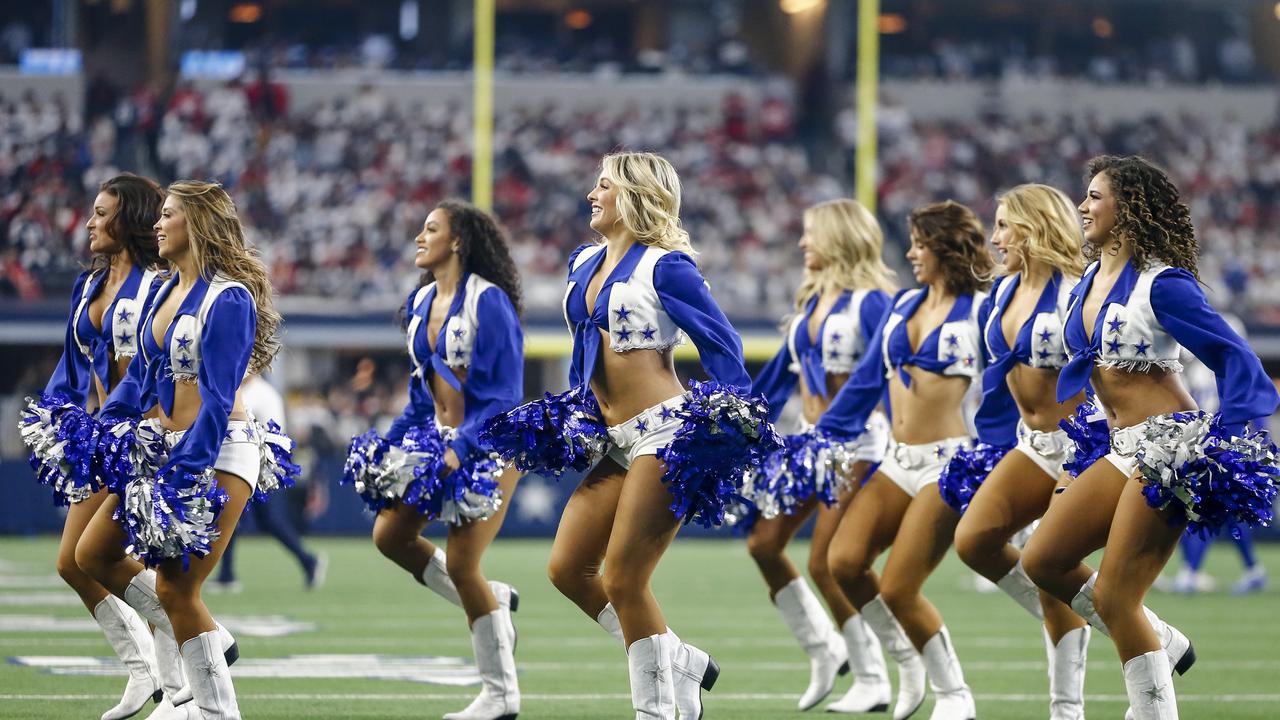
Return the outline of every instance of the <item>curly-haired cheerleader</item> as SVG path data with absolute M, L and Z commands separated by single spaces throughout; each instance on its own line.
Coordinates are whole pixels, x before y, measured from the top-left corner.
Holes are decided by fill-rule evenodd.
M 99 433 L 97 423 L 87 411 L 91 398 L 98 408 L 123 377 L 137 352 L 139 324 L 148 311 L 160 283 L 154 226 L 165 194 L 151 179 L 125 174 L 102 183 L 86 225 L 93 266 L 78 277 L 72 292 L 71 310 L 61 358 L 41 397 L 30 401 L 21 424 L 21 435 L 32 451 L 31 462 L 41 482 L 52 487 L 56 504 L 69 506 L 57 557 L 57 573 L 74 589 L 102 629 L 114 651 L 130 673 L 121 701 L 102 715 L 102 720 L 117 720 L 137 714 L 151 697 L 160 700 L 161 684 L 157 671 L 151 634 L 138 615 L 77 565 L 74 550 L 86 525 L 110 494 L 93 468 L 92 456 Z
M 140 328 L 139 357 L 100 411 L 102 430 L 96 460 L 121 493 L 104 502 L 76 546 L 77 563 L 156 626 L 157 659 L 163 671 L 180 676 L 185 665 L 192 703 L 181 692 L 162 703 L 152 717 L 240 718 L 240 714 L 227 665 L 239 655 L 233 639 L 212 617 L 201 599 L 201 587 L 227 544 L 246 502 L 292 481 L 291 443 L 269 419 L 258 420 L 246 414 L 238 391 L 246 372 L 260 372 L 268 366 L 280 346 L 274 335 L 281 318 L 272 307 L 272 292 L 263 263 L 247 244 L 231 197 L 219 185 L 190 181 L 171 184 L 156 226 L 159 252 L 173 270 Z M 136 554 L 157 572 L 147 570 L 127 553 Z
M 1264 433 L 1249 430 L 1248 422 L 1273 414 L 1280 399 L 1256 355 L 1208 304 L 1196 278 L 1197 245 L 1188 209 L 1164 172 L 1138 157 L 1100 157 L 1089 162 L 1087 196 L 1080 206 L 1088 256 L 1096 259 L 1073 292 L 1064 332 L 1071 359 L 1059 376 L 1057 397 L 1063 402 L 1092 382 L 1113 432 L 1081 433 L 1076 460 L 1105 458 L 1088 466 L 1053 503 L 1023 553 L 1024 568 L 1037 585 L 1069 604 L 1096 628 L 1110 634 L 1122 662 L 1132 718 L 1165 720 L 1178 717 L 1171 672 L 1184 672 L 1195 659 L 1187 638 L 1145 609 L 1143 599 L 1188 525 L 1211 533 L 1232 520 L 1252 524 L 1269 521 L 1276 492 L 1275 447 Z M 1180 344 L 1202 360 L 1218 376 L 1222 408 L 1216 414 L 1201 413 L 1178 378 Z M 1098 574 L 1080 561 L 1103 545 L 1107 548 Z
M 963 515 L 954 535 L 957 553 L 965 563 L 989 579 L 1044 624 L 1050 672 L 1050 720 L 1078 720 L 1084 717 L 1085 658 L 1090 634 L 1088 626 L 1068 606 L 1045 593 L 1042 597 L 1019 564 L 1019 552 L 1009 540 L 1043 514 L 1054 494 L 1071 442 L 1059 425 L 1084 399 L 1083 391 L 1061 404 L 1054 400 L 1058 371 L 1066 362 L 1062 331 L 1068 300 L 1082 270 L 1081 233 L 1075 209 L 1060 191 L 1044 185 L 1030 184 L 1016 187 L 999 197 L 991 241 L 1004 257 L 1002 273 L 979 314 L 989 364 L 982 377 L 983 398 L 975 419 L 979 442 L 974 450 L 957 453 L 938 482 L 944 499 Z
M 956 451 L 970 444 L 963 400 L 982 366 L 977 318 L 992 265 L 979 219 L 965 206 L 949 201 L 916 209 L 910 216 L 911 246 L 907 254 L 917 280 L 926 287 L 899 293 L 865 356 L 816 425 L 819 431 L 835 439 L 853 439 L 862 434 L 872 413 L 887 391 L 893 439 L 884 462 L 856 495 L 832 538 L 828 562 L 834 577 L 899 666 L 899 693 L 893 716 L 900 720 L 913 714 L 924 701 L 926 674 L 936 692 L 932 720 L 969 720 L 975 715 L 974 702 L 940 613 L 922 594 L 923 584 L 950 547 L 958 515 L 944 503 L 936 489 L 939 474 Z M 877 578 L 871 564 L 891 545 L 882 578 Z
M 555 475 L 570 467 L 586 470 L 607 451 L 568 500 L 553 546 L 549 572 L 553 584 L 627 648 L 633 704 L 638 718 L 702 717 L 701 688 L 710 689 L 720 670 L 705 652 L 680 641 L 668 627 L 649 585 L 650 577 L 683 521 L 718 524 L 729 501 L 738 500 L 743 477 L 776 443 L 763 401 L 745 398 L 750 381 L 743 364 L 740 338 L 717 306 L 693 260 L 687 234 L 679 225 L 680 183 L 671 164 L 649 152 L 608 155 L 591 194 L 591 228 L 602 235 L 602 242 L 581 247 L 571 257 L 564 312 L 574 337 L 569 393 L 522 406 L 485 429 L 488 440 L 505 456 L 514 458 L 525 468 Z M 675 374 L 672 350 L 687 334 L 694 340 L 703 366 L 716 382 L 696 383 L 686 392 Z
M 519 595 L 505 583 L 487 582 L 480 569 L 480 559 L 501 528 L 520 473 L 506 470 L 476 443 L 483 422 L 518 405 L 523 393 L 523 337 L 519 319 L 520 283 L 503 230 L 488 213 L 461 201 L 443 201 L 428 215 L 416 242 L 415 265 L 424 271 L 424 283 L 411 294 L 404 310 L 410 363 L 409 402 L 383 439 L 374 430 L 353 440 L 343 481 L 352 484 L 376 516 L 373 541 L 383 554 L 443 598 L 464 609 L 470 628 L 476 664 L 482 681 L 482 692 L 465 710 L 445 715 L 446 720 L 491 720 L 516 717 L 521 705 L 514 658 L 515 632 L 510 612 L 516 609 Z M 449 523 L 447 554 L 420 535 L 431 519 Z
M 811 709 L 830 693 L 838 672 L 853 670 L 855 684 L 842 699 L 827 706 L 831 712 L 863 712 L 887 709 L 891 688 L 879 643 L 848 600 L 826 566 L 830 538 L 854 494 L 874 464 L 883 460 L 889 433 L 888 421 L 878 411 L 869 418 L 867 431 L 848 447 L 831 447 L 811 428 L 864 354 L 889 304 L 893 276 L 882 260 L 882 234 L 874 215 L 856 201 L 844 199 L 821 203 L 806 210 L 800 246 L 804 251 L 805 277 L 795 297 L 795 314 L 788 322 L 782 348 L 755 379 L 752 390 L 770 401 L 770 421 L 777 421 L 788 399 L 799 386 L 805 432 L 785 438 L 785 448 L 770 459 L 749 497 L 755 502 L 759 514 L 748 534 L 748 547 L 787 626 L 810 657 L 810 682 L 798 703 L 799 710 Z M 784 553 L 788 542 L 816 509 L 808 570 L 841 629 L 838 633 L 812 590 Z M 842 471 L 845 463 L 853 466 L 847 478 Z

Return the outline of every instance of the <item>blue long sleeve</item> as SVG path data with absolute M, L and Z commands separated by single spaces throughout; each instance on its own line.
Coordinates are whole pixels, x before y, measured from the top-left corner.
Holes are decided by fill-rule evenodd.
M 864 353 L 869 354 L 874 350 L 879 352 L 879 346 L 874 344 L 874 337 L 891 309 L 893 304 L 893 298 L 882 290 L 876 290 L 868 293 L 863 299 L 859 311 L 860 328 L 864 341 Z
M 1272 415 L 1280 402 L 1280 397 L 1257 356 L 1248 345 L 1209 304 L 1199 285 L 1190 273 L 1181 268 L 1163 271 L 1154 281 L 1151 290 L 1152 308 L 1157 319 L 1169 334 L 1215 373 L 1220 399 L 1220 411 L 1224 426 L 1237 431 L 1247 422 Z
M 816 425 L 819 431 L 836 438 L 848 441 L 855 439 L 862 433 L 872 413 L 883 398 L 887 384 L 887 377 L 883 354 L 884 328 L 892 312 L 891 304 L 876 325 L 875 333 L 868 342 L 866 351 L 859 362 Z
M 747 391 L 752 384 L 745 367 L 741 339 L 713 298 L 705 281 L 688 255 L 678 252 L 672 252 L 663 256 L 654 267 L 654 286 L 662 306 L 676 325 L 688 335 L 698 350 L 702 366 L 714 380 Z
M 499 287 L 485 289 L 477 301 L 477 326 L 471 361 L 463 388 L 464 400 L 464 422 L 458 427 L 455 439 L 449 443 L 459 459 L 464 459 L 477 450 L 477 437 L 484 422 L 498 413 L 507 411 L 519 404 L 523 397 L 523 333 L 514 307 L 507 295 Z
M 788 339 L 784 337 L 782 346 L 778 352 L 761 370 L 752 382 L 751 393 L 764 396 L 769 406 L 769 422 L 777 422 L 787 401 L 794 392 L 798 384 L 799 376 L 791 370 L 791 355 L 788 343 Z
M 154 388 L 154 384 L 148 376 L 148 363 L 140 354 L 129 363 L 125 374 L 110 393 L 99 414 L 100 418 L 138 419 L 156 403 Z
M 87 360 L 83 356 L 75 340 L 74 329 L 77 319 L 76 314 L 85 285 L 89 280 L 90 274 L 87 270 L 76 279 L 71 295 L 71 301 L 62 354 L 44 390 L 45 394 L 60 394 L 76 405 L 83 407 L 87 404 L 91 383 L 92 373 Z
M 256 325 L 256 309 L 252 299 L 244 289 L 230 288 L 220 295 L 209 310 L 200 340 L 200 360 L 197 382 L 202 404 L 194 422 L 171 451 L 169 460 L 159 475 L 166 478 L 169 471 L 176 469 L 196 475 L 213 465 L 219 453 L 234 404 L 237 391 L 245 375 L 253 347 Z

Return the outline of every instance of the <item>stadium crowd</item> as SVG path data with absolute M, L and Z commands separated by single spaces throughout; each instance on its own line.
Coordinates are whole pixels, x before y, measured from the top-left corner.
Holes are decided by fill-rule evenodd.
M 447 195 L 468 195 L 471 121 L 464 106 L 401 107 L 370 86 L 350 100 L 292 109 L 282 87 L 232 83 L 204 92 L 183 84 L 164 102 L 145 90 L 118 96 L 111 112 L 81 118 L 63 103 L 7 96 L 0 103 L 0 294 L 25 298 L 60 297 L 73 279 L 84 240 L 83 217 L 96 184 L 122 169 L 136 169 L 163 177 L 215 177 L 228 185 L 272 269 L 275 286 L 284 294 L 378 309 L 398 304 L 415 276 L 405 249 L 433 201 Z M 818 162 L 839 155 L 818 152 L 794 130 L 791 100 L 778 92 L 756 103 L 735 97 L 714 109 L 625 107 L 580 114 L 550 105 L 518 109 L 495 118 L 495 209 L 511 232 L 530 307 L 545 311 L 558 308 L 565 257 L 588 236 L 585 197 L 601 154 L 615 148 L 661 148 L 680 169 L 686 187 L 683 217 L 721 302 L 743 316 L 776 317 L 787 307 L 803 207 L 847 192 L 853 149 L 853 110 L 845 109 L 834 122 L 847 162 Z M 917 205 L 950 195 L 990 218 L 995 193 L 1021 181 L 1047 182 L 1077 196 L 1084 159 L 1101 152 L 1140 153 L 1166 165 L 1186 194 L 1201 237 L 1203 279 L 1236 312 L 1253 321 L 1280 323 L 1280 241 L 1264 231 L 1280 220 L 1280 122 L 1253 132 L 1234 122 L 1206 123 L 1188 117 L 1106 125 L 1064 117 L 1008 119 L 996 112 L 968 121 L 924 122 L 889 104 L 881 115 L 880 210 L 888 237 L 903 246 L 906 214 Z

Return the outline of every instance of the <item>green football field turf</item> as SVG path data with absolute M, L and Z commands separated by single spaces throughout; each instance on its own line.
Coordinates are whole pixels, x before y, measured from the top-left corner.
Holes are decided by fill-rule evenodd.
M 286 657 L 335 655 L 430 656 L 470 660 L 471 650 L 462 614 L 381 558 L 367 538 L 313 540 L 330 556 L 329 582 L 317 592 L 302 592 L 300 573 L 278 546 L 260 538 L 245 538 L 236 553 L 244 592 L 205 596 L 214 613 L 230 617 L 276 615 L 314 624 L 316 629 L 276 638 L 239 634 L 243 662 L 269 670 L 306 664 Z M 793 703 L 807 681 L 808 663 L 772 607 L 741 541 L 677 541 L 661 565 L 654 587 L 672 626 L 685 639 L 715 654 L 723 670 L 718 686 L 706 698 L 706 718 L 799 718 Z M 60 675 L 12 661 L 20 657 L 39 664 L 111 657 L 109 646 L 93 626 L 69 632 L 35 627 L 36 618 L 90 619 L 53 574 L 54 539 L 0 539 L 0 648 L 8 662 L 0 664 L 0 718 L 94 718 L 116 701 L 123 676 Z M 524 699 L 521 718 L 621 718 L 630 716 L 626 665 L 622 651 L 545 580 L 548 541 L 499 540 L 484 559 L 489 577 L 513 582 L 520 590 L 518 663 Z M 1152 593 L 1150 605 L 1193 638 L 1200 661 L 1177 685 L 1182 718 L 1280 718 L 1280 630 L 1276 627 L 1277 590 L 1239 598 L 1220 592 L 1189 597 Z M 1039 630 L 1030 618 L 1003 595 L 975 593 L 969 573 L 951 555 L 926 589 L 946 617 L 982 718 L 1047 718 L 1045 659 Z M 475 688 L 351 676 L 356 658 L 310 658 L 329 678 L 236 677 L 240 705 L 247 718 L 434 718 L 467 705 Z M 1120 718 L 1125 707 L 1119 664 L 1109 641 L 1095 634 L 1087 673 L 1089 718 Z M 1228 542 L 1213 550 L 1208 568 L 1226 586 L 1239 574 L 1237 555 Z M 1263 562 L 1280 569 L 1280 547 L 1261 547 Z M 801 568 L 807 546 L 795 542 L 791 554 Z M 928 718 L 929 702 L 915 717 Z M 836 694 L 847 688 L 847 677 L 838 683 Z

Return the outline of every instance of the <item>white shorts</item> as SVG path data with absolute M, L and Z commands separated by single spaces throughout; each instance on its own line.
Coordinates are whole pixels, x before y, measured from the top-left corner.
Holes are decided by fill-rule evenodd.
M 683 421 L 673 413 L 684 406 L 686 396 L 682 395 L 653 406 L 622 423 L 609 427 L 607 432 L 614 446 L 607 455 L 624 469 L 628 469 L 637 457 L 648 455 L 656 455 L 658 450 L 670 444 Z
M 256 491 L 263 461 L 262 455 L 265 429 L 259 424 L 251 420 L 229 420 L 218 455 L 213 466 L 214 471 L 228 473 L 245 481 L 252 488 Z M 148 430 L 163 435 L 166 450 L 171 450 L 181 439 L 187 431 L 165 431 L 156 418 L 140 422 L 139 431 Z M 167 457 L 149 459 L 158 468 L 167 462 Z
M 864 461 L 872 463 L 879 463 L 883 461 L 891 441 L 891 430 L 888 420 L 882 412 L 876 411 L 869 417 L 864 430 L 854 441 L 845 444 L 845 448 L 850 452 L 851 462 L 857 462 Z M 800 428 L 801 432 L 807 432 L 815 426 L 803 420 Z
M 1019 451 L 1031 460 L 1056 482 L 1063 471 L 1063 464 L 1067 461 L 1068 450 L 1071 446 L 1071 442 L 1064 430 L 1057 430 L 1046 432 L 1029 429 L 1021 419 L 1017 426 L 1017 443 L 1014 449 Z
M 913 498 L 923 489 L 931 484 L 936 484 L 941 473 L 956 450 L 970 445 L 970 439 L 966 437 L 955 437 L 932 443 L 916 445 L 906 445 L 891 440 L 887 453 L 878 470 Z

